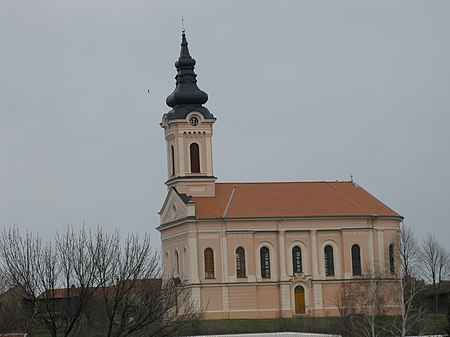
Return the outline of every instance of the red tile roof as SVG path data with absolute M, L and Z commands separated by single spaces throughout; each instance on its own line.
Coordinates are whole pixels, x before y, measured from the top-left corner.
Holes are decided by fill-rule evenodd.
M 368 216 L 372 215 L 402 217 L 398 213 L 391 209 L 355 183 L 350 181 L 343 182 L 281 182 L 259 183 L 216 183 L 216 195 L 212 197 L 192 197 L 192 201 L 196 204 L 196 214 L 198 218 L 217 218 L 221 217 L 230 218 L 271 217 L 304 217 L 359 216 Z
M 39 300 L 58 299 L 62 299 L 72 297 L 78 297 L 81 293 L 81 289 L 78 287 L 72 287 L 70 288 L 56 288 L 47 290 L 41 293 L 37 298 Z M 156 289 L 161 288 L 162 283 L 162 279 L 158 278 L 151 279 L 140 279 L 132 280 L 134 279 L 124 280 L 120 281 L 121 287 L 130 289 L 133 291 L 139 291 L 144 288 L 150 289 L 152 288 Z M 104 289 L 109 292 L 109 291 L 114 292 L 117 286 L 116 284 L 111 286 L 106 286 L 102 288 L 98 288 L 99 290 Z M 86 290 L 97 291 L 97 288 L 92 287 L 83 289 Z

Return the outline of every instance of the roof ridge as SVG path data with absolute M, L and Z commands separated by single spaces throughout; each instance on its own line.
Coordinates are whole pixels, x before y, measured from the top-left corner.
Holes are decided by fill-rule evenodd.
M 361 209 L 363 208 L 362 206 L 351 198 L 335 189 L 335 188 L 328 183 L 327 184 L 328 186 L 335 191 L 335 193 L 339 194 L 341 196 L 349 201 Z
M 226 185 L 241 184 L 298 184 L 309 183 L 313 184 L 320 183 L 324 184 L 339 183 L 355 183 L 351 181 L 327 181 L 323 180 L 325 181 L 261 181 L 241 182 L 232 182 L 234 181 L 226 182 L 216 182 L 216 184 L 223 185 L 228 184 Z
M 227 214 L 228 210 L 230 206 L 234 195 L 236 190 L 236 186 L 235 188 L 234 186 L 232 190 L 227 204 L 222 217 L 225 218 Z

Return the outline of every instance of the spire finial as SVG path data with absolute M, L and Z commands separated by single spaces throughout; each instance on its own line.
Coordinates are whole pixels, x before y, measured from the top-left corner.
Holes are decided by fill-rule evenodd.
M 181 17 L 182 32 L 184 35 L 185 31 L 184 20 L 184 16 Z

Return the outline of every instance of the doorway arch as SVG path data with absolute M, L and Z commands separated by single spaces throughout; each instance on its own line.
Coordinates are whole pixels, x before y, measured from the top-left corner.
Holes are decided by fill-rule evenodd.
M 295 313 L 296 315 L 305 314 L 306 310 L 305 309 L 305 291 L 303 287 L 299 285 L 295 287 L 294 292 L 295 309 Z

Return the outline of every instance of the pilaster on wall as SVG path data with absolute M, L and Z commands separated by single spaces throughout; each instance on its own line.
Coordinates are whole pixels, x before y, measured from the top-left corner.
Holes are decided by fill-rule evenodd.
M 206 153 L 211 154 L 206 157 L 206 164 L 207 172 L 209 175 L 213 175 L 213 169 L 212 150 L 212 141 L 211 137 L 208 137 L 206 140 Z
M 314 283 L 313 285 L 314 303 L 314 310 L 322 310 L 323 308 L 323 301 L 322 284 L 320 283 Z
M 291 306 L 290 292 L 290 288 L 289 284 L 281 284 L 280 287 L 280 307 L 282 311 L 288 311 L 292 309 Z
M 179 175 L 181 176 L 185 176 L 185 171 L 186 171 L 185 167 L 184 146 L 184 138 L 182 137 L 177 137 L 176 140 L 177 150 L 179 154 Z
M 313 282 L 312 285 L 312 301 L 309 302 L 313 305 L 310 309 L 314 316 L 318 314 L 322 316 L 323 308 L 323 299 L 322 284 Z M 319 265 L 317 245 L 317 230 L 311 230 L 311 254 L 312 276 L 313 280 L 321 279 L 319 272 Z
M 378 244 L 378 259 L 379 263 L 380 273 L 383 274 L 385 273 L 385 265 L 384 246 L 384 231 L 382 230 L 377 230 Z
M 317 236 L 316 238 L 317 231 L 315 230 L 311 230 L 311 259 L 313 279 L 319 279 L 320 277 L 318 269 L 318 265 L 317 246 Z
M 197 235 L 195 234 L 189 234 L 188 241 L 188 248 L 189 266 L 188 271 L 189 269 L 189 278 L 188 282 L 191 283 L 199 283 L 199 274 L 198 263 L 197 242 Z
M 370 272 L 372 272 L 372 273 L 376 271 L 375 266 L 374 247 L 374 245 L 373 230 L 370 230 L 368 234 L 368 240 L 369 258 L 369 265 L 371 269 Z
M 222 288 L 222 299 L 223 311 L 224 313 L 229 312 L 229 291 L 228 287 L 223 285 Z
M 288 278 L 286 270 L 286 263 L 285 258 L 286 260 L 285 243 L 285 231 L 281 230 L 278 233 L 278 245 L 279 249 L 278 256 L 279 256 L 280 278 L 281 281 L 285 281 L 289 279 Z
M 190 289 L 190 303 L 193 309 L 196 310 L 196 309 L 200 312 L 205 309 L 202 306 L 201 292 L 200 288 L 196 287 L 194 287 Z
M 222 281 L 223 283 L 227 283 L 229 281 L 228 262 L 227 236 L 226 235 L 225 230 L 223 230 L 220 235 L 220 243 L 222 263 Z

